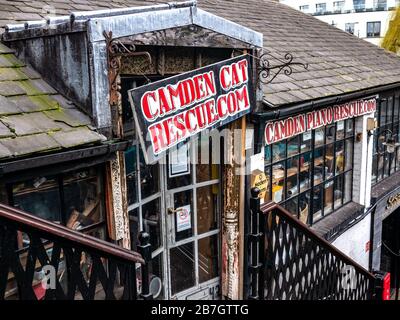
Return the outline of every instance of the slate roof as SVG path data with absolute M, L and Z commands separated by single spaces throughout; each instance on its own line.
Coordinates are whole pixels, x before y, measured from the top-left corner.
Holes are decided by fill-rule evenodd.
M 4 161 L 33 154 L 65 149 L 83 145 L 97 143 L 106 138 L 95 132 L 91 126 L 91 120 L 74 106 L 60 95 L 41 78 L 39 74 L 16 58 L 13 51 L 0 43 L 0 161 Z
M 400 82 L 400 58 L 376 46 L 285 5 L 271 0 L 198 0 L 198 6 L 207 11 L 263 33 L 265 50 L 270 54 L 272 64 L 276 64 L 289 52 L 293 54 L 295 61 L 309 64 L 308 71 L 296 66 L 292 75 L 288 76 L 284 74 L 280 75 L 270 84 L 264 86 L 264 100 L 268 105 L 276 107 L 359 91 L 365 89 Z M 47 16 L 46 9 L 50 8 L 50 12 L 61 15 L 66 15 L 72 11 L 127 7 L 164 3 L 169 1 L 111 0 L 107 1 L 83 0 L 13 1 L 0 0 L 0 25 L 41 18 Z

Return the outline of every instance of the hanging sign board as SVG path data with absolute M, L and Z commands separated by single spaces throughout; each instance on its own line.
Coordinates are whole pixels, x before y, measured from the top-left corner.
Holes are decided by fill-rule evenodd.
M 264 133 L 265 139 L 265 143 L 269 145 L 295 136 L 336 122 L 356 117 L 375 112 L 376 110 L 376 98 L 354 101 L 347 103 L 312 111 L 305 114 L 301 114 L 281 120 L 269 122 L 266 124 Z
M 207 129 L 219 127 L 235 120 L 250 112 L 251 107 L 254 103 L 255 94 L 252 84 L 250 60 L 249 54 L 237 57 L 152 83 L 133 89 L 128 92 L 141 143 L 147 162 L 153 162 L 160 155 L 173 146 Z
M 179 232 L 189 229 L 191 229 L 191 206 L 189 205 L 185 205 L 185 206 L 177 208 L 176 211 L 176 223 L 177 221 L 176 227 L 176 231 Z

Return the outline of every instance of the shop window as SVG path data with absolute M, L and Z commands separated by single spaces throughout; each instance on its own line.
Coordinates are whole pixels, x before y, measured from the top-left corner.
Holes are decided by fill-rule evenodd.
M 265 173 L 268 181 L 265 201 L 271 200 L 280 204 L 303 222 L 311 224 L 351 201 L 352 170 L 353 162 L 354 118 L 329 125 L 265 147 Z
M 384 144 L 391 135 L 394 138 L 396 142 L 399 142 L 400 134 L 400 127 L 399 96 L 397 92 L 394 96 L 382 97 L 378 102 L 376 114 L 376 118 L 378 121 L 378 128 L 373 131 L 373 151 L 374 149 L 372 168 L 372 183 L 375 184 L 390 176 L 396 172 L 400 171 L 400 149 L 398 146 L 393 153 L 389 153 L 386 146 Z
M 83 230 L 88 232 L 92 232 L 94 227 L 99 228 L 105 228 L 104 201 L 104 188 L 103 183 L 102 170 L 98 168 L 91 168 L 53 176 L 41 176 L 21 182 L 11 184 L 10 188 L 12 191 L 12 201 L 14 206 L 41 218 L 65 225 L 69 228 L 76 230 Z

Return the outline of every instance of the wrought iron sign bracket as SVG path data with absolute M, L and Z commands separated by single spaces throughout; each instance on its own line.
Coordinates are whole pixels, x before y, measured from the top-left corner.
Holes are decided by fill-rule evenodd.
M 108 57 L 108 67 L 109 89 L 109 101 L 111 106 L 118 106 L 121 98 L 120 93 L 121 88 L 120 85 L 120 79 L 119 77 L 121 65 L 121 57 L 145 56 L 151 65 L 152 61 L 151 56 L 149 52 L 136 52 L 136 48 L 135 44 L 123 42 L 117 39 L 112 39 L 112 31 L 103 31 L 103 34 L 106 40 L 107 53 Z
M 258 58 L 259 60 L 258 83 L 267 84 L 271 83 L 281 72 L 288 76 L 292 74 L 293 70 L 293 66 L 300 66 L 307 70 L 308 70 L 308 65 L 300 62 L 293 62 L 294 58 L 291 53 L 286 53 L 283 60 L 277 59 L 282 63 L 277 65 L 271 65 L 271 62 L 268 56 L 273 57 L 268 53 L 264 53 Z M 275 57 L 272 58 L 276 59 Z

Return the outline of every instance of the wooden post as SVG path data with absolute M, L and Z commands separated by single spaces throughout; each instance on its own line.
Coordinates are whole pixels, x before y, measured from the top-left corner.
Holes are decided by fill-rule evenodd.
M 243 263 L 243 240 L 244 188 L 244 178 L 242 170 L 244 147 L 244 133 L 241 131 L 240 141 L 234 141 L 234 131 L 241 130 L 245 130 L 245 117 L 235 121 L 228 126 L 229 131 L 226 137 L 225 150 L 226 156 L 230 161 L 230 163 L 225 163 L 223 167 L 223 210 L 222 243 L 222 295 L 230 299 L 242 299 L 242 289 L 243 275 L 242 271 Z M 235 150 L 234 146 L 238 146 L 240 142 L 240 150 Z

